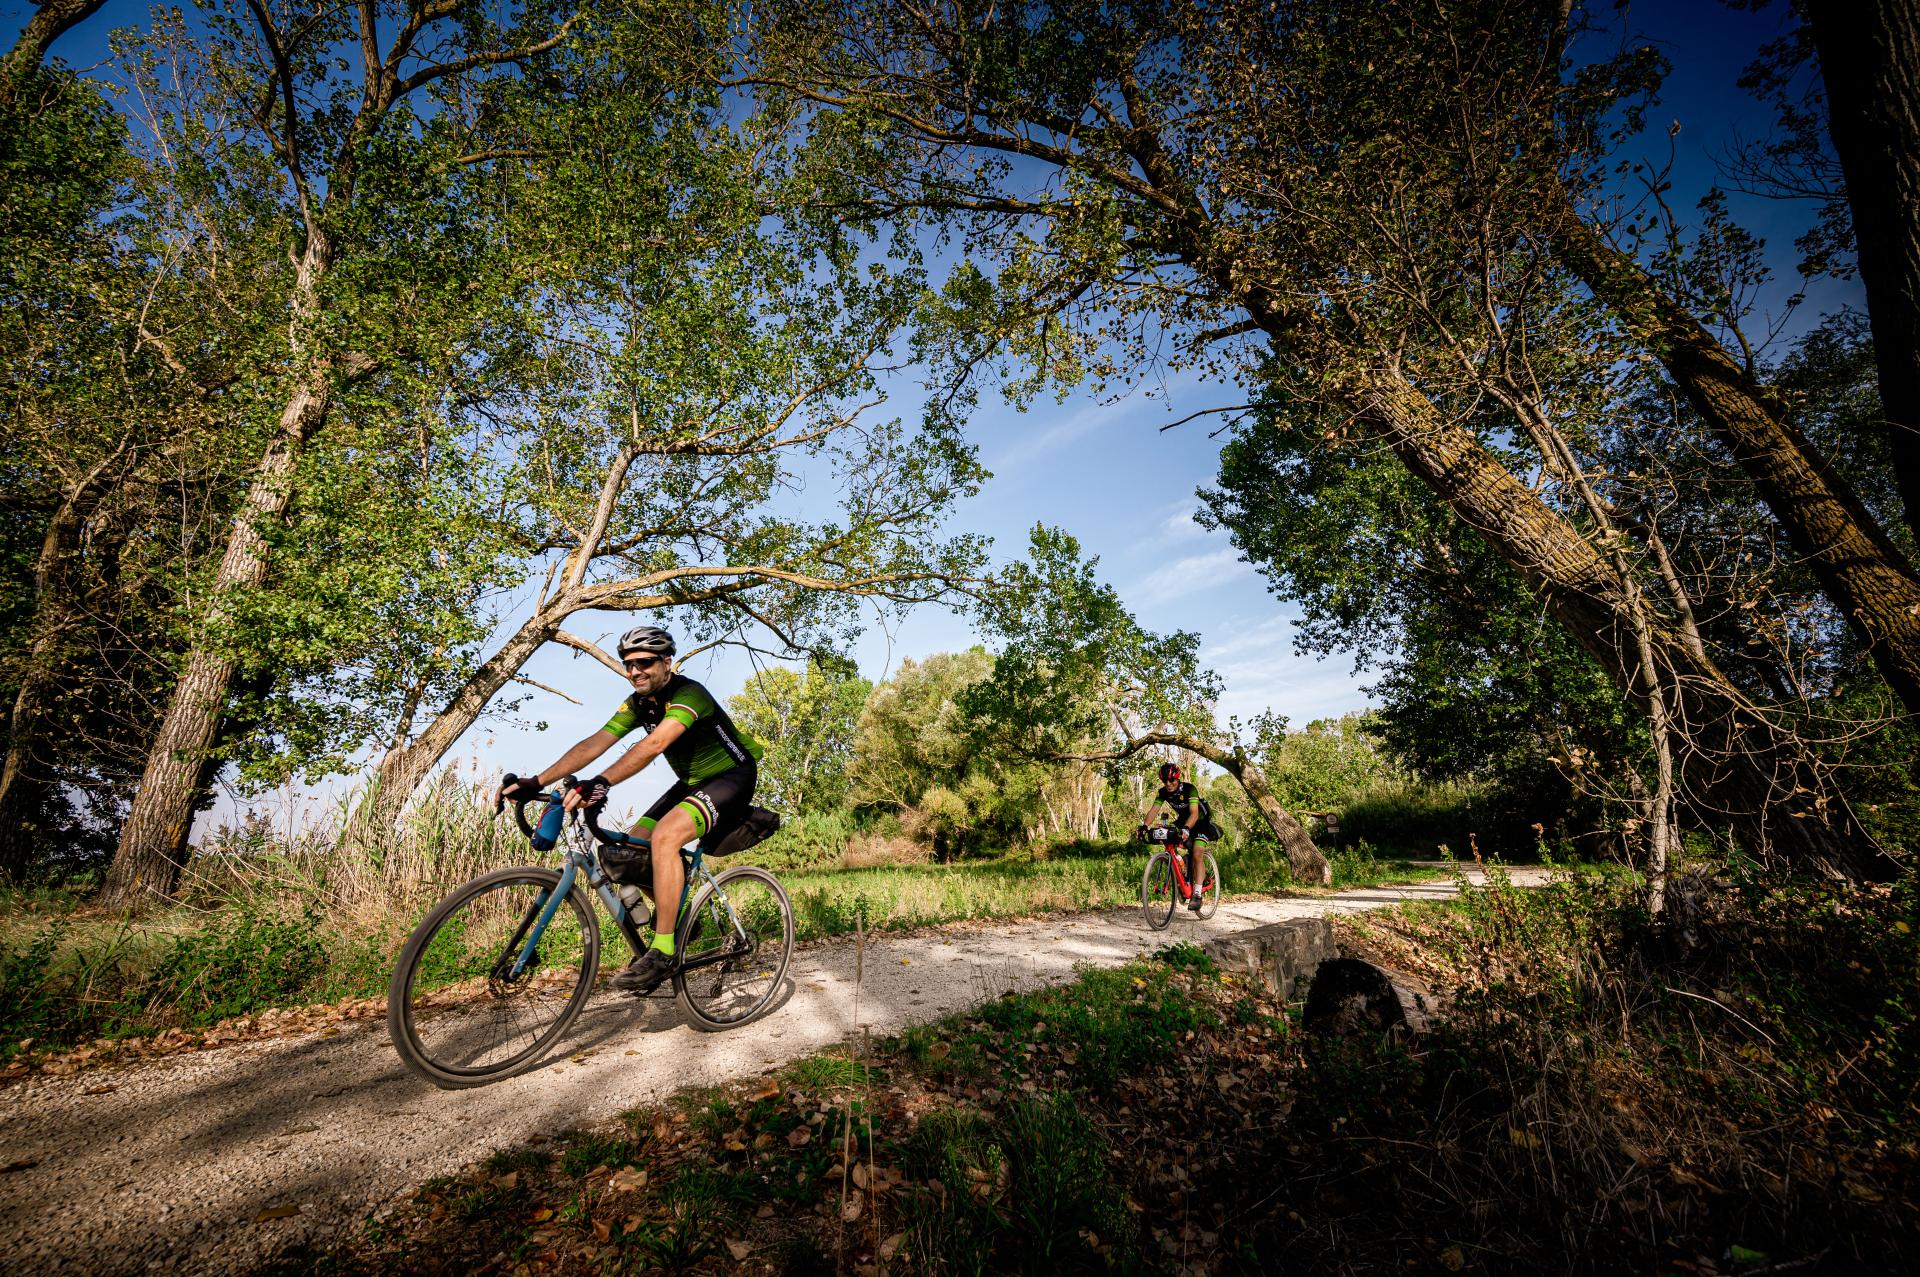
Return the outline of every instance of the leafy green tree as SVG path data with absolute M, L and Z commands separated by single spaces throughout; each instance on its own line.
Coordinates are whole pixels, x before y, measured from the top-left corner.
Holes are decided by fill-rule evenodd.
M 895 163 L 873 199 L 948 212 L 966 227 L 982 271 L 960 296 L 984 315 L 979 331 L 1026 365 L 1027 383 L 1140 368 L 1167 350 L 1182 364 L 1242 378 L 1331 450 L 1389 453 L 1506 562 L 1648 723 L 1658 771 L 1648 808 L 1655 847 L 1670 845 L 1675 804 L 1732 821 L 1749 847 L 1838 872 L 1885 873 L 1892 867 L 1835 795 L 1794 704 L 1775 711 L 1730 676 L 1708 646 L 1653 512 L 1664 492 L 1598 460 L 1620 373 L 1651 353 L 1739 471 L 1723 487 L 1761 482 L 1777 525 L 1804 547 L 1853 547 L 1823 562 L 1823 583 L 1843 615 L 1865 598 L 1890 680 L 1919 624 L 1898 602 L 1913 583 L 1813 455 L 1790 439 L 1673 290 L 1640 288 L 1646 272 L 1611 257 L 1569 263 L 1585 242 L 1556 208 L 1605 187 L 1612 143 L 1635 128 L 1661 65 L 1642 45 L 1563 75 L 1563 12 L 1497 4 L 1409 12 L 1310 2 L 1265 6 L 966 5 L 933 18 L 851 0 L 824 18 L 813 3 L 761 10 L 765 81 L 809 96 L 852 138 L 861 127 Z M 1740 244 L 1705 227 L 1706 266 L 1739 270 Z M 1735 313 L 1746 283 L 1717 291 L 1719 315 Z M 1056 181 L 1008 181 L 1014 171 L 1050 173 Z
M 1158 747 L 1187 750 L 1223 768 L 1239 783 L 1285 853 L 1297 881 L 1321 884 L 1331 882 L 1331 868 L 1297 821 L 1274 796 L 1252 748 L 1234 723 L 1219 725 L 1213 708 L 1221 690 L 1217 675 L 1198 664 L 1198 636 L 1183 631 L 1164 636 L 1143 629 L 1096 572 L 1097 560 L 1083 559 L 1077 540 L 1041 525 L 1032 532 L 1029 560 L 1011 565 L 984 596 L 979 612 L 983 629 L 1002 643 L 991 680 L 979 681 L 964 698 L 965 709 L 983 735 L 1025 758 L 1112 764 Z
M 613 25 L 571 43 L 552 69 L 566 102 L 525 127 L 534 154 L 511 189 L 513 240 L 536 261 L 540 324 L 524 333 L 527 364 L 538 373 L 512 411 L 512 465 L 501 477 L 501 516 L 523 557 L 508 586 L 546 569 L 531 610 L 499 624 L 487 643 L 453 645 L 439 655 L 441 696 L 411 701 L 377 767 L 366 816 L 384 823 L 546 643 L 561 643 L 618 666 L 565 624 L 580 613 L 667 610 L 666 622 L 702 641 L 777 642 L 790 654 L 826 649 L 859 625 L 862 607 L 911 607 L 978 573 L 978 539 L 944 536 L 939 525 L 952 502 L 976 489 L 981 473 L 952 416 L 965 397 L 940 396 L 917 427 L 870 416 L 883 398 L 878 375 L 906 350 L 935 337 L 921 322 L 928 285 L 909 245 L 821 209 L 819 184 L 838 180 L 778 109 L 743 117 L 698 71 L 656 81 L 657 37 L 647 26 Z M 791 492 L 833 492 L 798 509 Z
M 205 192 L 224 214 L 251 220 L 254 244 L 271 241 L 279 264 L 243 313 L 262 323 L 260 357 L 274 372 L 250 386 L 259 448 L 214 557 L 217 565 L 195 591 L 183 650 L 104 890 L 107 902 L 130 906 L 173 890 L 196 798 L 204 786 L 236 681 L 247 677 L 233 637 L 237 607 L 268 580 L 272 534 L 287 514 L 307 449 L 357 394 L 378 390 L 416 400 L 444 389 L 446 362 L 507 309 L 520 285 L 512 244 L 492 234 L 490 170 L 513 162 L 514 125 L 545 87 L 539 68 L 584 17 L 539 1 L 495 11 L 458 0 L 431 7 L 378 3 L 351 10 L 290 0 L 286 3 L 213 8 L 193 33 L 169 19 L 132 56 L 156 148 L 171 148 L 181 195 Z
M 729 700 L 728 710 L 738 724 L 768 747 L 761 765 L 758 792 L 768 804 L 797 815 L 834 811 L 845 805 L 849 790 L 849 772 L 859 719 L 873 685 L 868 680 L 810 661 L 802 673 L 782 664 L 758 670 L 742 690 Z

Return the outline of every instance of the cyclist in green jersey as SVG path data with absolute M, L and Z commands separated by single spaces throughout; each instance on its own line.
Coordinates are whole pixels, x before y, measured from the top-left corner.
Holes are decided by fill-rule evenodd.
M 1188 849 L 1188 879 L 1195 889 L 1188 906 L 1198 913 L 1203 905 L 1200 889 L 1204 863 L 1203 848 L 1206 843 L 1220 839 L 1220 829 L 1213 823 L 1209 801 L 1201 797 L 1195 783 L 1183 781 L 1181 768 L 1169 761 L 1161 766 L 1158 772 L 1161 784 L 1143 813 L 1142 829 L 1163 806 L 1172 810 L 1174 823 Z
M 673 670 L 674 640 L 665 629 L 640 625 L 622 635 L 618 650 L 633 691 L 601 729 L 572 747 L 547 769 L 499 790 L 502 801 L 535 794 L 552 781 L 577 773 L 638 727 L 646 734 L 598 776 L 572 783 L 563 801 L 567 810 L 604 805 L 611 787 L 637 773 L 662 754 L 678 779 L 636 824 L 651 840 L 651 892 L 655 902 L 679 902 L 686 872 L 679 851 L 698 838 L 716 846 L 749 815 L 763 746 L 736 726 L 707 688 Z M 654 943 L 613 979 L 615 987 L 638 994 L 651 990 L 670 972 L 675 948 L 675 918 L 656 917 Z

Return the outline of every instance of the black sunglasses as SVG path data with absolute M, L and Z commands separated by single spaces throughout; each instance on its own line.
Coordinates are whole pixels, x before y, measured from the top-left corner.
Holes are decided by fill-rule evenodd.
M 639 672 L 652 668 L 654 665 L 664 663 L 665 658 L 658 656 L 645 656 L 647 657 L 626 658 L 623 663 L 626 669 L 630 671 Z

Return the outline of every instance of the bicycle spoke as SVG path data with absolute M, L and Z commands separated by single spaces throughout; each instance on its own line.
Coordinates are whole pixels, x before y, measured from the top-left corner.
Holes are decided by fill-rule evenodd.
M 442 909 L 428 931 L 411 938 L 391 997 L 402 1001 L 390 1007 L 390 1022 L 404 1057 L 438 1083 L 459 1085 L 516 1071 L 551 1043 L 583 1002 L 595 945 L 591 918 L 574 894 L 555 912 L 522 969 L 516 974 L 528 934 L 558 876 L 548 871 L 526 869 L 476 881 Z
M 697 1027 L 714 1028 L 743 1023 L 765 1009 L 778 991 L 790 955 L 793 937 L 792 910 L 777 882 L 763 871 L 741 870 L 722 875 L 712 888 L 703 893 L 695 914 L 683 925 L 682 961 L 694 966 L 679 979 L 679 991 Z

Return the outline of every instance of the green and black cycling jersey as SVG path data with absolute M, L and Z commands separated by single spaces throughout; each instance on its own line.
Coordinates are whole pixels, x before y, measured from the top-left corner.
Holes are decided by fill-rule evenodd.
M 1184 828 L 1196 803 L 1200 814 L 1194 828 L 1197 836 L 1211 838 L 1219 837 L 1218 828 L 1213 823 L 1210 804 L 1206 798 L 1202 797 L 1194 783 L 1184 781 L 1161 786 L 1156 796 L 1158 802 L 1170 808 L 1174 814 L 1174 823 Z
M 687 730 L 663 752 L 669 765 L 680 780 L 695 786 L 732 769 L 757 763 L 765 749 L 756 739 L 741 731 L 704 686 L 677 673 L 654 695 L 630 694 L 603 729 L 619 739 L 639 727 L 649 732 L 670 718 L 684 724 Z

